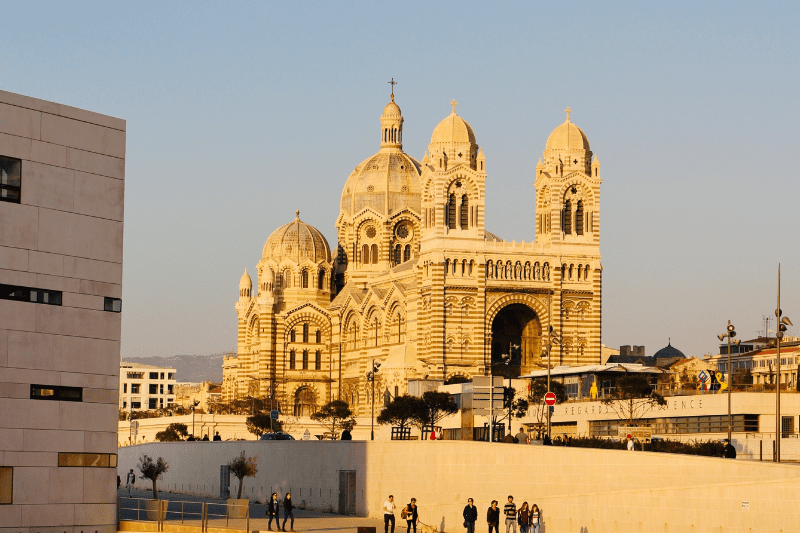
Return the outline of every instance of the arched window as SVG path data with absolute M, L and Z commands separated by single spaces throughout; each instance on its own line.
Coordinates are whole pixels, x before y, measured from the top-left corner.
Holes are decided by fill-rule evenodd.
M 584 209 L 582 200 L 578 200 L 575 217 L 576 235 L 584 235 Z
M 380 325 L 377 319 L 377 317 L 374 321 L 374 338 L 375 346 L 379 346 L 379 329 Z
M 395 248 L 395 252 L 394 263 L 397 265 L 401 263 L 402 246 L 398 243 Z
M 320 350 L 316 350 L 315 354 L 314 367 L 315 370 L 321 370 L 321 352 Z
M 290 342 L 294 343 L 295 341 L 296 343 L 296 337 L 295 330 L 293 327 L 290 331 Z
M 294 408 L 293 412 L 294 416 L 309 416 L 315 412 L 316 408 L 313 391 L 307 387 L 302 387 L 295 392 Z
M 411 247 L 410 245 L 406 245 L 404 249 L 404 254 L 403 261 L 405 262 L 410 260 L 411 258 Z
M 302 357 L 302 369 L 304 370 L 308 370 L 309 356 L 308 350 L 303 350 Z
M 289 357 L 289 369 L 293 371 L 296 367 L 296 354 L 295 350 L 290 350 Z
M 303 270 L 301 276 L 301 287 L 305 289 L 308 288 L 308 272 L 307 270 Z
M 303 343 L 308 343 L 309 335 L 309 327 L 307 323 L 304 323 L 302 327 L 302 331 Z
M 362 247 L 362 263 L 367 265 L 370 261 L 370 250 L 369 245 L 364 244 Z
M 571 201 L 567 199 L 564 204 L 564 208 L 562 214 L 562 229 L 565 234 L 572 234 L 572 224 Z
M 291 284 L 291 270 L 287 269 L 283 271 L 282 279 L 283 277 L 283 287 L 286 288 L 290 288 Z
M 323 290 L 324 288 L 325 271 L 324 270 L 320 270 L 318 274 L 318 290 Z
M 396 385 L 394 388 L 394 398 L 397 398 L 399 395 L 399 387 Z
M 397 318 L 397 342 L 400 343 L 402 342 L 402 318 L 398 313 Z
M 447 214 L 448 212 L 448 227 L 451 229 L 456 229 L 457 225 L 456 212 L 456 202 L 454 192 L 449 195 Z
M 371 247 L 371 261 L 374 265 L 378 263 L 378 246 L 374 243 Z
M 461 220 L 460 221 L 461 229 L 467 229 L 469 224 L 468 217 L 468 195 L 463 195 L 461 200 L 460 215 Z
M 317 343 L 321 343 L 321 332 L 320 330 L 316 330 L 315 335 L 315 342 Z

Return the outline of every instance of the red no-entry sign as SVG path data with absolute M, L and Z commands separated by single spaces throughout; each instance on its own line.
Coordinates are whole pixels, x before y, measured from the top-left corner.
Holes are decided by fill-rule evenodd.
M 552 392 L 548 392 L 544 397 L 544 399 L 545 403 L 549 406 L 554 406 L 556 402 L 556 395 Z

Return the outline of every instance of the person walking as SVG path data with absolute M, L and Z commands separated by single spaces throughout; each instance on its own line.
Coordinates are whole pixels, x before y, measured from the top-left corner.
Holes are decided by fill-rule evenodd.
M 499 533 L 498 528 L 499 524 L 500 510 L 497 506 L 498 506 L 498 500 L 493 500 L 490 507 L 487 511 L 487 522 L 489 527 L 488 532 L 491 533 L 494 529 L 494 533 Z
M 472 498 L 468 498 L 468 502 L 463 511 L 464 525 L 467 529 L 467 533 L 475 533 L 475 524 L 477 520 L 478 516 L 477 507 L 475 506 Z
M 540 511 L 537 505 L 533 504 L 531 508 L 530 517 L 531 533 L 539 533 L 541 521 L 540 522 L 541 515 Z
M 518 512 L 518 523 L 520 527 L 520 533 L 527 533 L 529 528 L 530 520 L 530 513 L 527 501 L 525 501 L 521 506 Z
M 293 504 L 291 498 L 291 494 L 292 493 L 288 492 L 285 497 L 283 502 L 284 512 L 284 516 L 283 523 L 281 527 L 282 531 L 286 531 L 285 527 L 287 519 L 290 519 L 290 531 L 294 532 L 295 531 L 293 527 L 294 522 L 293 509 Z
M 516 533 L 516 529 L 517 513 L 516 505 L 513 501 L 513 496 L 509 495 L 508 500 L 504 507 L 505 525 L 505 529 L 506 533 L 511 529 Z
M 631 435 L 627 435 L 627 450 L 630 451 L 634 451 L 634 443 Z
M 117 475 L 117 489 L 119 490 L 121 486 L 121 479 L 119 475 Z
M 132 489 L 134 486 L 136 478 L 136 477 L 132 468 L 126 476 L 126 489 L 128 490 L 129 496 L 130 498 Z
M 411 532 L 413 527 L 414 533 L 416 533 L 416 525 L 419 519 L 418 516 L 418 509 L 416 503 L 416 499 L 412 498 L 409 504 L 407 505 L 406 510 L 407 531 Z
M 280 529 L 279 516 L 279 503 L 277 493 L 272 493 L 270 500 L 268 504 L 267 513 L 268 518 L 269 516 L 268 527 L 269 531 L 272 531 L 272 522 L 274 518 L 276 525 L 276 529 Z
M 390 533 L 394 533 L 395 529 L 395 521 L 394 510 L 397 508 L 394 502 L 393 495 L 389 495 L 388 499 L 383 505 L 384 517 L 385 533 Z M 391 521 L 391 532 L 389 530 L 389 524 Z
M 517 443 L 522 444 L 529 444 L 529 439 L 528 435 L 524 432 L 524 428 L 520 427 L 519 433 L 514 437 L 517 439 Z
M 352 440 L 352 435 L 349 429 L 350 428 L 345 428 L 341 434 L 340 440 Z
M 213 441 L 220 441 L 222 440 L 220 434 L 219 436 L 219 432 L 215 432 L 215 434 L 213 438 Z

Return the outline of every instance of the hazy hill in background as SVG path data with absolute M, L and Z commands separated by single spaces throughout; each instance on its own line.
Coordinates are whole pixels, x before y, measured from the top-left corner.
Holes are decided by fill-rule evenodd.
M 205 381 L 222 382 L 222 366 L 224 354 L 213 354 L 211 355 L 178 355 L 166 357 L 142 357 L 125 359 L 126 362 L 145 364 L 176 369 L 176 380 L 179 382 L 198 382 Z

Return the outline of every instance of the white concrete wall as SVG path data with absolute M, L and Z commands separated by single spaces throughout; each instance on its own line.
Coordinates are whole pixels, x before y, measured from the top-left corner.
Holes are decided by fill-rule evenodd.
M 0 506 L 0 531 L 37 532 L 56 526 L 59 533 L 115 531 L 115 471 L 111 468 L 59 468 L 57 452 L 116 453 L 117 411 L 121 314 L 104 311 L 104 297 L 122 298 L 122 270 L 126 121 L 0 90 L 0 155 L 22 160 L 21 203 L 0 202 L 0 283 L 63 291 L 62 306 L 0 300 L 0 466 L 13 467 L 13 504 Z M 30 384 L 78 387 L 83 388 L 83 402 L 42 401 L 30 398 Z
M 247 496 L 292 491 L 295 500 L 317 509 L 338 509 L 338 470 L 357 470 L 357 514 L 381 517 L 381 504 L 391 492 L 399 505 L 417 497 L 422 522 L 437 525 L 441 531 L 461 531 L 461 513 L 468 497 L 473 497 L 479 509 L 479 527 L 492 498 L 504 502 L 509 493 L 519 502 L 537 503 L 542 509 L 546 526 L 543 533 L 578 532 L 589 533 L 654 531 L 735 532 L 760 532 L 797 531 L 800 517 L 800 468 L 794 465 L 639 452 L 450 441 L 362 442 L 231 442 L 148 444 L 120 449 L 120 473 L 135 467 L 136 460 L 144 453 L 164 457 L 171 466 L 162 483 L 167 487 L 219 495 L 219 467 L 241 451 L 258 456 L 259 474 L 244 483 Z

